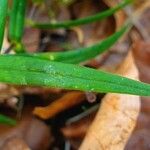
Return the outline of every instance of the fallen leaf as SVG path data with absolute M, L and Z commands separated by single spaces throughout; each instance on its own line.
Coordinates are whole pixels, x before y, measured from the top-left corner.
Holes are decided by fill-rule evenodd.
M 50 134 L 50 130 L 48 126 L 40 120 L 33 118 L 28 114 L 28 117 L 23 116 L 23 120 L 18 123 L 17 126 L 13 127 L 9 127 L 2 125 L 0 125 L 0 149 L 5 148 L 6 144 L 8 148 L 9 148 L 9 146 L 16 142 L 19 144 L 20 142 L 20 146 L 25 146 L 29 147 L 33 150 L 47 150 L 47 149 L 52 141 L 51 135 Z M 23 150 L 25 149 L 17 149 L 16 146 L 17 145 L 13 145 L 15 150 Z M 8 150 L 7 149 L 3 149 L 6 150 Z M 11 150 L 13 150 L 12 148 Z M 8 149 L 9 150 L 11 149 Z
M 81 145 L 80 150 L 123 150 L 136 124 L 137 117 L 139 113 L 140 107 L 140 98 L 137 96 L 126 95 L 118 94 L 112 94 L 110 93 L 105 96 L 102 101 L 101 105 L 97 114 L 92 124 L 89 129 L 83 142 Z M 134 63 L 133 57 L 131 53 L 130 52 L 128 56 L 125 60 L 120 66 L 118 70 L 117 69 L 117 73 L 121 74 L 127 77 L 127 76 L 134 79 L 138 79 L 138 72 L 136 67 Z

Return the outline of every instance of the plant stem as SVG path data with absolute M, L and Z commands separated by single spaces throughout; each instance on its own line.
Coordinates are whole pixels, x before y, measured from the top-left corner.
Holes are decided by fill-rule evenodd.
M 79 63 L 85 61 L 86 61 L 93 58 L 109 49 L 112 45 L 116 43 L 124 33 L 128 31 L 132 25 L 130 24 L 132 23 L 126 23 L 121 29 L 113 34 L 109 37 L 99 42 L 98 43 L 88 47 L 82 48 L 77 49 L 68 51 L 66 52 L 52 52 L 42 53 L 24 54 L 20 54 L 23 55 L 30 56 L 34 56 L 39 58 L 44 59 L 55 61 L 70 63 Z
M 49 29 L 64 28 L 70 28 L 76 26 L 82 25 L 90 23 L 104 19 L 109 16 L 110 16 L 127 5 L 133 1 L 131 0 L 123 0 L 123 2 L 122 2 L 115 7 L 107 10 L 103 12 L 97 13 L 96 15 L 90 16 L 84 18 L 73 20 L 61 22 L 55 23 L 40 23 L 33 21 L 29 19 L 27 19 L 26 24 L 29 26 L 36 28 L 45 29 Z

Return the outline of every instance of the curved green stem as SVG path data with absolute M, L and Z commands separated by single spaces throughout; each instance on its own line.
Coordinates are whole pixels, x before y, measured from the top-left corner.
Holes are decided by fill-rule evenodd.
M 77 49 L 65 52 L 52 52 L 42 53 L 24 54 L 21 55 L 31 56 L 34 56 L 39 58 L 44 59 L 55 61 L 70 63 L 79 63 L 85 61 L 86 61 L 93 58 L 109 49 L 112 45 L 116 43 L 122 35 L 130 29 L 131 25 L 130 23 L 126 23 L 120 30 L 113 34 L 109 37 L 105 39 L 98 43 L 88 47 L 82 48 Z
M 0 0 L 0 51 L 2 46 L 3 41 L 5 26 L 7 13 L 8 1 L 6 0 Z
M 100 13 L 98 13 L 95 15 L 79 19 L 67 21 L 55 23 L 41 23 L 35 22 L 31 20 L 27 19 L 26 24 L 32 27 L 37 28 L 43 29 L 47 29 L 52 28 L 50 29 L 63 28 L 70 28 L 76 26 L 82 25 L 94 22 L 100 20 L 104 19 L 109 16 L 110 16 L 127 5 L 133 1 L 131 0 L 123 0 L 123 2 L 122 2 L 115 7 Z

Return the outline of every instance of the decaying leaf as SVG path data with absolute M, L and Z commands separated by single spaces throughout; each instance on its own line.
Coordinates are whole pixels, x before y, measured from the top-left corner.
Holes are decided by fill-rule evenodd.
M 137 117 L 139 113 L 140 105 L 140 98 L 137 96 L 126 95 L 118 94 L 108 94 L 103 98 L 102 103 L 96 116 L 95 119 L 92 124 L 88 131 L 86 136 L 82 144 L 81 145 L 80 150 L 123 150 L 131 134 L 135 126 Z M 127 76 L 134 79 L 138 79 L 138 72 L 133 60 L 132 54 L 130 53 L 118 70 L 117 73 Z

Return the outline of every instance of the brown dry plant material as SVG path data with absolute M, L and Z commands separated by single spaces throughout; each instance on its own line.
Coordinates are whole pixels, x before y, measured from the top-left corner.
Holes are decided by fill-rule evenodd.
M 123 150 L 136 124 L 137 117 L 139 113 L 140 107 L 140 98 L 137 96 L 130 95 L 114 94 L 110 94 L 112 93 L 108 94 L 103 98 L 102 103 L 98 112 L 91 126 L 88 131 L 86 136 L 81 145 L 80 150 Z M 117 71 L 118 74 L 122 74 L 124 76 L 135 79 L 138 79 L 138 73 L 137 68 L 136 68 L 131 52 Z
M 70 124 L 65 126 L 66 127 L 61 128 L 61 133 L 62 131 L 63 136 L 65 136 L 65 138 L 69 139 L 76 138 L 77 140 L 77 138 L 81 139 L 79 138 L 84 138 L 87 131 L 93 120 L 95 116 L 96 111 L 95 113 L 95 111 L 93 112 L 89 115 L 83 118 L 82 119 Z
M 52 138 L 50 129 L 46 124 L 39 120 L 31 117 L 31 116 L 28 110 L 26 115 L 24 111 L 24 113 L 22 117 L 23 119 L 14 127 L 6 126 L 1 124 L 0 127 L 0 150 L 2 150 L 6 147 L 7 148 L 11 147 L 11 150 L 24 150 L 23 148 L 25 147 L 25 148 L 27 147 L 33 150 L 47 150 L 53 139 Z M 23 147 L 21 148 L 23 149 L 19 149 L 18 147 Z M 10 150 L 10 149 L 4 149 L 5 150 Z
M 49 105 L 45 107 L 36 107 L 33 112 L 33 114 L 43 119 L 48 119 L 54 116 L 60 112 L 65 110 L 69 108 L 82 102 L 85 98 L 85 94 L 82 92 L 76 91 L 72 91 L 74 92 L 70 92 L 66 94 L 57 100 L 56 100 Z
M 25 140 L 23 140 L 20 138 L 12 138 L 8 140 L 3 147 L 2 150 L 31 150 L 24 141 Z
M 122 10 L 119 11 L 114 14 L 114 15 L 116 23 L 116 30 L 120 28 L 124 23 L 126 19 L 126 15 L 124 11 Z M 119 3 L 120 3 L 120 0 L 104 0 L 104 3 L 110 7 L 114 7 L 115 6 Z

